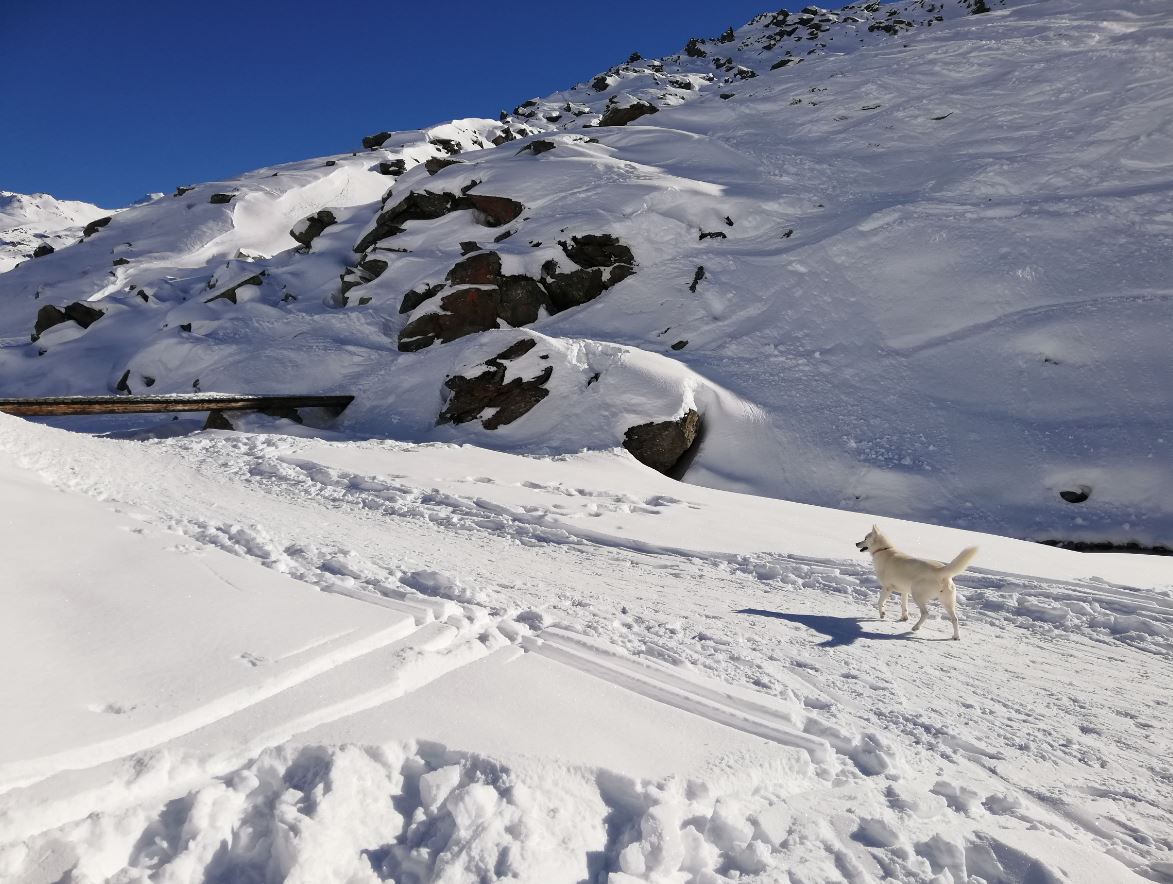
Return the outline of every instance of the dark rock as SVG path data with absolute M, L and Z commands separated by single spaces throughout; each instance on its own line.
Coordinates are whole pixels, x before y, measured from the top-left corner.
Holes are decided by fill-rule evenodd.
M 451 156 L 461 153 L 462 149 L 461 145 L 454 140 L 441 138 L 430 139 L 430 143 L 438 147 L 447 154 Z
M 597 268 L 589 269 L 579 269 L 566 273 L 547 273 L 549 261 L 543 269 L 542 283 L 548 293 L 553 306 L 558 312 L 589 302 L 599 296 L 605 289 L 603 271 Z
M 429 175 L 434 175 L 443 169 L 452 165 L 461 164 L 462 161 L 449 158 L 439 157 L 433 157 L 425 161 L 424 165 Z
M 331 167 L 336 166 L 336 160 L 327 160 L 324 165 L 327 167 Z
M 454 286 L 471 285 L 495 285 L 501 276 L 501 261 L 498 253 L 490 251 L 483 251 L 466 258 L 455 265 L 448 273 L 446 277 L 449 283 Z
M 302 245 L 307 247 L 328 227 L 336 223 L 336 217 L 330 210 L 323 209 L 304 219 L 289 232 L 291 237 Z
M 456 376 L 445 381 L 445 387 L 452 393 L 437 420 L 438 424 L 452 423 L 459 424 L 478 419 L 486 409 L 494 409 L 494 414 L 481 422 L 485 429 L 492 430 L 515 421 L 541 402 L 550 392 L 544 386 L 554 372 L 552 366 L 546 366 L 537 377 L 527 380 L 515 378 L 505 383 L 506 368 L 503 362 L 518 358 L 531 350 L 537 344 L 531 339 L 522 339 L 485 363 L 488 370 L 471 378 Z
M 497 146 L 516 140 L 518 137 L 510 127 L 506 126 L 495 136 L 491 140 L 494 145 Z
M 610 267 L 616 264 L 635 265 L 634 257 L 630 248 L 618 240 L 615 236 L 609 234 L 572 236 L 570 245 L 564 242 L 559 243 L 568 258 L 580 267 L 588 268 L 599 267 Z
M 681 350 L 687 346 L 688 342 L 687 340 L 678 340 L 672 344 L 670 348 L 675 351 Z
M 729 216 L 725 216 L 724 221 L 726 225 L 730 227 L 734 226 L 734 221 Z
M 128 394 L 132 394 L 132 390 L 128 383 L 130 374 L 130 370 L 127 368 L 121 376 L 118 381 L 115 388 L 115 392 Z
M 55 252 L 55 248 L 51 245 L 47 244 L 41 244 L 36 247 L 32 253 L 32 258 L 38 258 L 46 256 Z
M 1065 501 L 1069 503 L 1076 504 L 1084 502 L 1089 499 L 1092 491 L 1091 487 L 1087 485 L 1080 485 L 1072 489 L 1064 489 L 1059 492 L 1060 497 Z
M 712 232 L 706 231 L 702 231 L 699 236 L 699 240 L 711 239 L 727 239 L 726 233 L 718 231 Z
M 781 234 L 781 238 L 786 239 L 790 238 L 794 232 L 793 228 L 789 228 Z
M 460 190 L 461 195 L 466 195 L 482 183 L 479 179 L 474 179 L 461 187 Z
M 379 147 L 389 139 L 393 133 L 386 131 L 366 136 L 362 138 L 362 147 L 369 149 L 374 149 Z
M 83 229 L 83 237 L 88 237 L 93 235 L 101 229 L 107 226 L 112 220 L 112 216 L 107 216 L 90 222 Z
M 523 152 L 530 152 L 536 156 L 555 149 L 555 143 L 545 139 L 537 139 L 524 146 L 517 151 L 517 155 Z
M 263 284 L 263 274 L 258 274 L 244 280 L 229 288 L 224 290 L 213 296 L 205 300 L 205 303 L 211 303 L 218 300 L 226 300 L 236 305 L 238 290 L 242 287 L 248 285 L 259 286 Z
M 140 298 L 144 303 L 149 303 L 149 294 L 143 289 L 141 288 L 136 291 L 136 296 Z
M 606 75 L 601 74 L 592 79 L 591 87 L 597 92 L 604 92 L 610 87 L 610 78 Z
M 61 309 L 53 305 L 44 305 L 38 310 L 34 324 L 34 330 L 30 340 L 35 341 L 48 329 L 69 320 Z
M 174 192 L 173 197 L 178 197 L 183 195 L 193 190 L 195 186 L 177 186 L 175 193 Z
M 458 208 L 464 208 L 469 205 L 476 212 L 478 222 L 488 227 L 498 227 L 511 222 L 521 215 L 524 207 L 521 203 L 506 197 L 473 194 L 467 196 L 458 204 Z
M 634 426 L 626 431 L 623 445 L 638 461 L 663 473 L 669 473 L 680 461 L 695 442 L 699 433 L 701 421 L 697 411 L 690 409 L 680 419 Z
M 499 312 L 502 319 L 514 328 L 535 323 L 540 315 L 541 308 L 546 307 L 549 312 L 554 312 L 546 289 L 537 281 L 522 275 L 503 277 L 499 284 L 500 303 Z
M 376 171 L 381 175 L 398 177 L 406 172 L 406 161 L 403 159 L 390 160 L 380 161 L 376 166 Z
M 642 55 L 637 51 L 632 52 L 627 61 L 628 64 L 634 64 L 642 59 Z
M 689 91 L 694 89 L 694 86 L 691 80 L 680 78 L 671 78 L 668 83 L 670 87 Z
M 718 43 L 726 43 L 733 42 L 735 38 L 733 27 L 728 27 L 717 40 Z
M 493 239 L 494 243 L 499 243 L 507 239 L 513 235 L 514 231 L 508 230 L 498 235 Z
M 232 431 L 235 429 L 223 411 L 217 410 L 213 410 L 208 413 L 207 418 L 203 427 L 204 430 L 223 430 Z
M 445 288 L 444 284 L 435 284 L 426 287 L 423 291 L 418 291 L 412 290 L 406 293 L 403 298 L 399 310 L 400 315 L 412 312 L 416 307 L 439 294 Z
M 95 308 L 84 302 L 75 302 L 68 305 L 63 309 L 63 313 L 66 318 L 75 322 L 84 329 L 90 326 L 104 316 L 104 311 Z
M 414 351 L 430 345 L 437 340 L 445 343 L 467 335 L 499 327 L 500 294 L 496 288 L 467 288 L 451 292 L 440 299 L 440 306 L 443 312 L 426 314 L 407 324 L 401 331 L 399 337 L 399 350 Z
M 624 126 L 643 116 L 658 112 L 659 108 L 647 101 L 641 99 L 625 107 L 612 106 L 607 108 L 599 122 L 599 126 Z
M 456 196 L 449 193 L 435 193 L 423 191 L 409 193 L 404 199 L 380 213 L 373 228 L 354 247 L 355 252 L 364 252 L 381 240 L 401 232 L 403 224 L 411 220 L 434 220 L 456 210 L 473 210 L 477 222 L 488 227 L 497 227 L 516 219 L 524 209 L 523 205 L 509 198 L 477 194 Z
M 705 270 L 703 266 L 698 266 L 694 274 L 694 277 L 689 287 L 690 292 L 695 293 L 699 284 L 705 278 Z
M 797 59 L 790 57 L 783 57 L 771 65 L 771 70 L 776 70 L 787 66 L 797 61 Z
M 474 241 L 463 241 L 459 244 L 462 255 L 467 255 L 481 250 L 478 243 Z
M 722 100 L 727 100 L 735 97 L 735 93 L 720 93 L 719 96 Z
M 686 44 L 684 48 L 685 54 L 691 57 L 698 58 L 702 58 L 707 57 L 707 52 L 700 48 L 700 43 L 704 41 L 697 38 L 691 38 Z
M 226 204 L 231 202 L 235 195 L 236 194 L 220 193 L 215 193 L 210 196 L 209 201 L 212 204 Z
M 120 257 L 113 260 L 113 266 L 124 266 L 129 264 L 130 262 L 126 257 Z
M 183 323 L 179 325 L 180 330 L 189 334 L 192 330 L 192 323 Z

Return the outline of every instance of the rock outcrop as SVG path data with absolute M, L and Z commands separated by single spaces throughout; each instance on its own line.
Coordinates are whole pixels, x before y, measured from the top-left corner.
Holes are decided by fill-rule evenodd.
M 598 125 L 604 127 L 611 127 L 624 126 L 643 116 L 657 113 L 659 108 L 646 100 L 640 99 L 630 104 L 622 106 L 617 104 L 608 106 L 601 118 Z
M 623 446 L 640 462 L 665 474 L 670 473 L 679 463 L 696 441 L 701 427 L 700 415 L 695 409 L 689 409 L 680 419 L 638 425 L 626 430 Z
M 399 350 L 417 351 L 437 342 L 447 342 L 470 334 L 501 327 L 502 322 L 515 328 L 536 322 L 543 309 L 550 315 L 585 303 L 634 273 L 635 260 L 630 248 L 609 234 L 572 237 L 570 242 L 559 243 L 567 257 L 578 267 L 564 272 L 557 261 L 546 261 L 540 280 L 524 275 L 503 275 L 499 253 L 482 250 L 466 256 L 447 273 L 444 284 L 406 293 L 400 308 L 401 313 L 410 312 L 439 295 L 438 309 L 418 317 L 407 324 L 399 333 Z
M 553 374 L 553 367 L 547 366 L 534 378 L 527 380 L 517 377 L 506 382 L 507 367 L 504 362 L 513 361 L 531 351 L 537 345 L 533 339 L 523 338 L 485 362 L 486 371 L 472 377 L 455 376 L 446 380 L 444 385 L 450 393 L 447 401 L 437 420 L 437 424 L 464 423 L 480 418 L 486 410 L 493 409 L 493 414 L 481 420 L 484 429 L 493 430 L 513 422 L 528 412 L 550 394 L 545 385 Z
M 472 194 L 458 195 L 446 192 L 434 193 L 427 190 L 408 194 L 401 200 L 380 213 L 372 227 L 353 248 L 355 252 L 366 252 L 377 242 L 401 233 L 405 222 L 415 220 L 436 220 L 453 211 L 472 210 L 476 221 L 486 227 L 497 227 L 515 220 L 525 208 L 522 204 L 506 197 Z
M 97 309 L 84 302 L 74 302 L 62 308 L 51 305 L 44 305 L 38 311 L 31 340 L 35 342 L 48 329 L 71 320 L 84 329 L 88 327 L 105 315 L 104 311 Z
M 309 247 L 313 240 L 318 236 L 328 227 L 336 223 L 336 216 L 329 209 L 322 209 L 299 222 L 290 231 L 290 236 L 303 246 Z

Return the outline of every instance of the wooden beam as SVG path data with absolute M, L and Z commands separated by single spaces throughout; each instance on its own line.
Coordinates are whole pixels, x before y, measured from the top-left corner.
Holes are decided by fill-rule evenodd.
M 9 399 L 0 399 L 0 412 L 21 416 L 47 416 L 144 413 L 265 410 L 316 407 L 331 409 L 340 414 L 355 398 L 348 395 L 285 395 L 183 394 L 155 396 L 81 396 Z

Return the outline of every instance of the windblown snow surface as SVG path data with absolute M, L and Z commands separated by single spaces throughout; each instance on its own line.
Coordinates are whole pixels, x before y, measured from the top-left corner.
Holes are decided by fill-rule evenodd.
M 176 420 L 98 437 L 0 415 L 0 710 L 0 882 L 119 882 L 590 882 L 956 882 L 1026 884 L 1173 881 L 1172 559 L 1072 552 L 1002 536 L 1170 542 L 1169 347 L 1173 13 L 1165 2 L 1052 0 L 967 15 L 982 3 L 885 5 L 767 16 L 667 60 L 633 60 L 562 94 L 525 103 L 500 120 L 466 120 L 388 137 L 373 150 L 266 169 L 126 209 L 78 243 L 0 275 L 0 396 L 132 392 L 346 392 L 357 400 L 326 429 L 253 415 L 227 433 Z M 571 271 L 561 240 L 608 233 L 632 249 L 636 272 L 592 300 L 520 328 L 503 327 L 400 352 L 402 328 L 438 308 L 429 297 L 401 315 L 403 295 L 439 286 L 462 255 L 497 251 L 505 274 L 538 278 L 550 260 Z M 959 584 L 962 642 L 936 614 L 915 637 L 894 616 L 878 619 L 872 564 L 852 546 L 876 520 L 901 548 L 938 560 L 981 547 Z M 527 380 L 549 372 L 547 397 L 510 425 L 435 426 L 449 375 L 470 373 L 523 337 L 535 343 L 506 373 Z M 646 468 L 620 446 L 627 427 L 701 411 L 706 433 L 681 483 Z M 508 197 L 524 210 L 504 225 L 463 209 L 370 236 L 384 210 L 422 192 Z M 87 327 L 60 321 L 29 341 L 38 309 L 78 301 L 105 312 Z M 289 236 L 323 208 L 335 219 L 305 248 Z M 660 108 L 623 127 L 592 125 L 643 100 Z M 1057 493 L 1083 484 L 1092 494 L 1078 505 Z

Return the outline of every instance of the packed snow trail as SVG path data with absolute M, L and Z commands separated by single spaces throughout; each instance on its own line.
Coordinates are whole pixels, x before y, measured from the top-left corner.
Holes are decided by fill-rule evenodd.
M 179 568 L 225 552 L 260 573 L 290 576 L 290 600 L 308 584 L 350 609 L 408 619 L 391 644 L 342 655 L 309 677 L 278 685 L 263 654 L 253 654 L 241 670 L 263 680 L 253 700 L 186 727 L 179 709 L 159 741 L 45 776 L 29 758 L 23 784 L 0 797 L 0 875 L 41 882 L 74 868 L 74 880 L 231 880 L 229 874 L 309 881 L 331 862 L 354 864 L 353 880 L 459 880 L 510 873 L 528 881 L 627 880 L 715 881 L 737 870 L 747 880 L 928 880 L 948 868 L 956 881 L 1130 880 L 1131 871 L 1160 881 L 1173 843 L 1173 818 L 1163 797 L 1169 777 L 1168 643 L 1173 632 L 1173 575 L 1164 559 L 1083 555 L 979 535 L 984 557 L 961 579 L 962 643 L 935 617 L 914 640 L 904 624 L 874 620 L 875 586 L 868 561 L 850 551 L 870 520 L 864 517 L 678 485 L 615 453 L 539 460 L 452 446 L 330 442 L 277 435 L 207 433 L 143 443 L 83 438 L 3 417 L 0 450 L 19 476 L 58 487 L 58 511 L 76 502 L 137 526 L 136 543 L 168 538 Z M 159 685 L 148 635 L 138 669 L 124 674 L 116 721 L 128 727 L 182 684 Z M 885 521 L 903 544 L 944 556 L 976 535 Z M 23 728 L 50 735 L 66 711 L 50 703 L 23 710 Z M 61 672 L 85 672 L 84 653 L 64 645 Z M 69 732 L 79 759 L 88 747 L 84 724 Z M 248 637 L 225 618 L 223 647 Z M 396 810 L 370 817 L 369 806 L 389 799 Z M 295 609 L 270 601 L 277 624 Z

